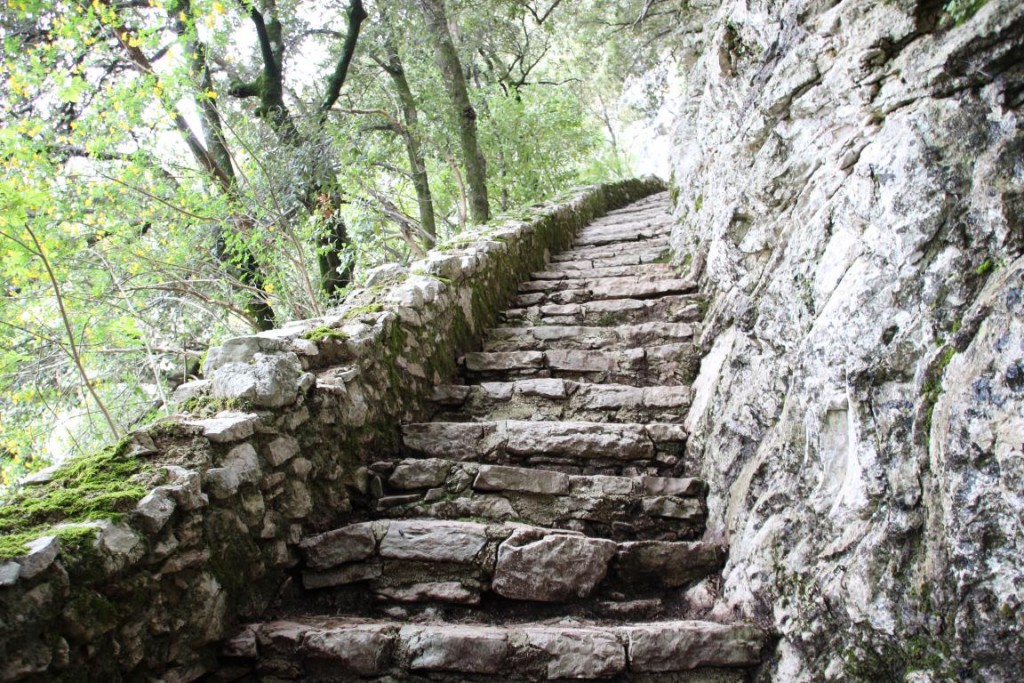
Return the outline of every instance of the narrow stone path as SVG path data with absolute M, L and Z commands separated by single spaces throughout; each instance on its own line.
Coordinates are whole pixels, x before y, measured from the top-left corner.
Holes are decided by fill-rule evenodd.
M 573 247 L 523 285 L 481 351 L 464 355 L 462 384 L 436 387 L 432 422 L 403 425 L 404 454 L 371 464 L 375 519 L 303 539 L 302 593 L 288 600 L 275 620 L 250 626 L 228 643 L 226 654 L 239 680 L 394 681 L 451 681 L 589 679 L 707 682 L 744 681 L 759 662 L 766 635 L 753 625 L 691 620 L 680 592 L 723 566 L 727 548 L 703 542 L 706 484 L 685 475 L 681 454 L 687 437 L 681 423 L 691 399 L 690 385 L 699 359 L 693 345 L 702 309 L 694 287 L 667 264 L 670 219 L 667 194 L 659 194 L 608 215 L 582 230 Z

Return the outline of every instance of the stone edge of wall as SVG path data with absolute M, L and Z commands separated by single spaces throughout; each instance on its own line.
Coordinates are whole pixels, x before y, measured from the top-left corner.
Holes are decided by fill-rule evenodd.
M 0 563 L 0 681 L 112 679 L 143 672 L 166 681 L 191 681 L 216 667 L 216 644 L 239 619 L 255 618 L 270 604 L 298 559 L 296 548 L 303 535 L 359 517 L 372 481 L 365 465 L 400 445 L 399 423 L 420 416 L 433 385 L 455 374 L 457 354 L 473 348 L 523 279 L 543 265 L 549 253 L 568 247 L 575 232 L 595 218 L 666 188 L 660 179 L 644 178 L 584 188 L 565 201 L 536 205 L 525 216 L 460 234 L 458 247 L 432 252 L 406 270 L 384 269 L 385 282 L 354 292 L 340 308 L 321 318 L 290 323 L 277 330 L 230 339 L 209 351 L 204 369 L 208 377 L 180 388 L 175 399 L 190 411 L 150 425 L 131 435 L 126 453 L 145 460 L 158 473 L 148 494 L 120 519 L 89 522 L 93 541 L 64 549 L 56 535 L 32 541 L 28 555 Z

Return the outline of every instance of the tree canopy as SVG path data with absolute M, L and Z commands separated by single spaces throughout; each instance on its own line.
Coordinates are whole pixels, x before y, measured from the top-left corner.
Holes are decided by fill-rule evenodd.
M 90 449 L 166 409 L 168 391 L 196 374 L 203 349 L 221 337 L 319 314 L 340 301 L 367 268 L 387 262 L 406 263 L 475 222 L 552 196 L 575 184 L 610 179 L 628 172 L 628 162 L 615 146 L 616 103 L 626 77 L 648 66 L 677 6 L 664 0 L 579 0 L 399 0 L 9 0 L 0 19 L 0 389 L 0 486 L 55 455 Z

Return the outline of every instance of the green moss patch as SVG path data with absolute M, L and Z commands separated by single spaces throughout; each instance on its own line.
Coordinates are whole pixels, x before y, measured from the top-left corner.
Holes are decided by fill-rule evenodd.
M 24 488 L 0 503 L 0 560 L 23 554 L 26 550 L 26 542 L 44 535 L 57 535 L 67 544 L 93 537 L 94 528 L 69 526 L 54 528 L 58 524 L 80 522 L 114 518 L 132 509 L 149 490 L 149 477 L 143 476 L 152 471 L 149 466 L 128 454 L 128 447 L 126 443 L 116 447 L 111 447 L 95 455 L 85 456 L 68 461 L 54 472 L 52 481 L 44 485 Z
M 320 342 L 330 340 L 343 342 L 349 338 L 345 332 L 339 329 L 326 326 L 322 326 L 309 331 L 302 335 L 304 339 L 315 342 Z

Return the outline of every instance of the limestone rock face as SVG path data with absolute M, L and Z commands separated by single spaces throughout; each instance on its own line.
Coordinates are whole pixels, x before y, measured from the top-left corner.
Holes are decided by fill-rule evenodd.
M 701 4 L 683 48 L 675 111 L 673 171 L 678 225 L 671 243 L 712 300 L 700 342 L 708 354 L 695 383 L 686 458 L 710 484 L 709 523 L 731 546 L 723 594 L 734 609 L 751 617 L 770 613 L 782 640 L 766 679 L 798 681 L 875 678 L 887 663 L 930 680 L 1015 681 L 1024 679 L 1024 562 L 1021 486 L 1024 469 L 1022 285 L 1024 248 L 1021 109 L 1024 69 L 1018 56 L 1024 41 L 1024 5 L 1015 0 L 991 0 L 956 23 L 937 2 L 721 2 Z M 920 650 L 937 653 L 928 663 L 915 660 Z

